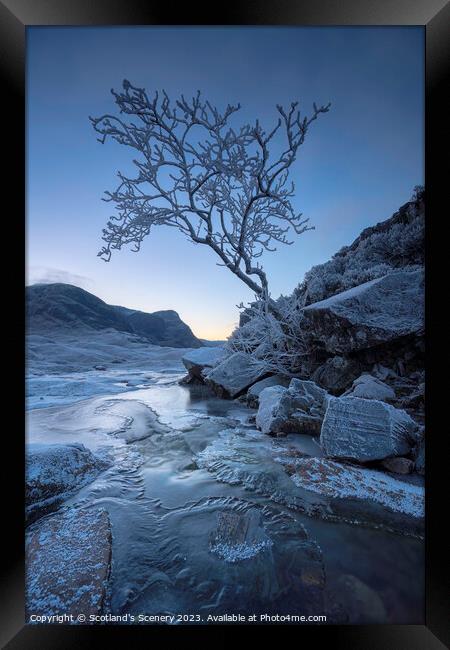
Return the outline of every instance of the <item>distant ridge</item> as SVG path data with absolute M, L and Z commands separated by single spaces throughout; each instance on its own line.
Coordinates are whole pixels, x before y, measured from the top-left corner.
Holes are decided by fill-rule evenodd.
M 170 310 L 149 313 L 118 306 L 109 305 L 94 295 L 77 286 L 61 283 L 35 284 L 26 287 L 26 320 L 28 333 L 47 333 L 54 329 L 66 331 L 113 329 L 134 334 L 143 338 L 155 345 L 171 347 L 183 347 L 196 348 L 204 345 L 181 319 L 176 311 Z

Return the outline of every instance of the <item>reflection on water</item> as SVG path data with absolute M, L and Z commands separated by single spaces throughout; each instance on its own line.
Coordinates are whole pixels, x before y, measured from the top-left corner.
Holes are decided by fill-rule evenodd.
M 152 373 L 152 383 L 126 393 L 96 397 L 78 403 L 28 412 L 28 440 L 67 441 L 77 440 L 94 449 L 109 447 L 116 463 L 68 502 L 103 505 L 110 514 L 113 534 L 112 571 L 109 599 L 111 613 L 192 613 L 202 615 L 232 613 L 327 614 L 329 622 L 352 622 L 423 623 L 423 542 L 379 529 L 307 516 L 309 499 L 326 512 L 328 504 L 299 489 L 290 478 L 282 461 L 289 454 L 320 455 L 320 448 L 310 437 L 290 435 L 280 441 L 258 433 L 247 424 L 251 411 L 240 403 L 215 398 L 204 390 L 175 384 L 173 375 Z

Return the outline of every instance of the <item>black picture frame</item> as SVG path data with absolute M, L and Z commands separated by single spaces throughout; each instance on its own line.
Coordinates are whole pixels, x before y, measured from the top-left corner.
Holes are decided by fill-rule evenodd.
M 448 147 L 444 139 L 448 134 L 448 106 L 445 79 L 450 59 L 450 4 L 444 0 L 315 0 L 308 2 L 290 0 L 241 2 L 229 1 L 220 6 L 219 14 L 215 17 L 206 5 L 152 3 L 147 0 L 0 0 L 0 63 L 4 98 L 2 103 L 7 112 L 2 138 L 4 161 L 8 162 L 4 190 L 11 202 L 4 218 L 12 232 L 5 235 L 7 248 L 12 241 L 18 246 L 14 261 L 22 264 L 22 271 L 12 272 L 8 266 L 7 284 L 18 302 L 15 319 L 11 321 L 8 341 L 14 344 L 15 391 L 9 391 L 8 398 L 16 397 L 15 413 L 21 413 L 24 405 L 23 352 L 23 271 L 25 264 L 23 241 L 24 230 L 25 106 L 26 27 L 40 25 L 259 25 L 420 25 L 426 30 L 426 115 L 427 269 L 427 433 L 426 529 L 426 625 L 330 626 L 265 627 L 262 631 L 267 641 L 289 632 L 298 643 L 328 643 L 334 648 L 417 650 L 446 648 L 449 644 L 447 583 L 444 570 L 448 565 L 447 537 L 445 531 L 444 481 L 446 460 L 443 446 L 449 433 L 436 425 L 439 408 L 445 407 L 444 388 L 430 366 L 434 355 L 439 364 L 439 318 L 432 319 L 433 296 L 441 276 L 437 263 L 440 256 L 430 252 L 440 236 L 440 225 L 446 213 L 439 211 L 439 205 L 445 206 L 445 164 Z M 18 426 L 8 426 L 3 433 L 8 436 L 8 450 L 2 464 L 11 468 L 4 490 L 5 527 L 3 534 L 0 641 L 9 650 L 46 648 L 107 647 L 106 636 L 130 648 L 142 648 L 144 643 L 155 642 L 185 643 L 188 636 L 211 637 L 208 643 L 220 646 L 229 643 L 231 635 L 243 638 L 261 633 L 261 628 L 247 627 L 172 628 L 103 626 L 32 626 L 24 624 L 23 474 L 24 438 Z

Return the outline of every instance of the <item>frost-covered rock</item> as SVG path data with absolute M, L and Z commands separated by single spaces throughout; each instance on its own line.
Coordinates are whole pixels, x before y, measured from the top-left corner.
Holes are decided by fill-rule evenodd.
M 103 610 L 111 560 L 111 526 L 106 510 L 70 508 L 41 519 L 27 529 L 26 538 L 26 602 L 27 616 L 36 615 L 44 615 L 48 616 L 66 614 L 79 615 L 100 614 Z
M 274 429 L 278 421 L 277 419 L 280 402 L 282 397 L 287 391 L 285 387 L 277 385 L 265 388 L 261 392 L 259 396 L 259 405 L 258 412 L 256 416 L 256 426 L 264 433 L 275 433 Z
M 411 485 L 391 475 L 377 471 L 354 466 L 312 455 L 320 451 L 310 438 L 310 449 L 305 452 L 305 437 L 292 434 L 279 438 L 267 436 L 258 431 L 239 427 L 222 431 L 212 442 L 196 456 L 197 466 L 213 474 L 217 481 L 236 486 L 241 485 L 246 490 L 266 497 L 272 502 L 286 506 L 289 510 L 330 521 L 350 521 L 356 525 L 382 526 L 403 534 L 423 535 L 423 520 L 409 517 L 410 509 L 404 494 L 411 495 L 411 499 L 419 508 L 423 508 L 423 490 L 421 477 L 415 477 L 417 485 Z M 323 471 L 323 480 L 329 484 L 337 470 L 342 479 L 339 483 L 342 490 L 349 489 L 348 493 L 337 491 L 325 493 L 318 484 Z M 297 472 L 298 466 L 308 468 L 310 463 L 305 461 L 312 461 L 311 473 L 314 468 L 314 481 L 304 481 Z M 353 499 L 360 477 L 370 477 L 374 480 L 365 482 L 365 489 Z M 382 493 L 388 505 L 400 499 L 399 509 L 382 507 Z M 371 500 L 371 486 L 378 485 L 378 492 L 375 488 L 376 499 Z M 315 465 L 316 461 L 324 461 L 323 465 Z
M 353 397 L 347 397 L 337 398 L 333 397 L 328 399 L 328 405 L 323 422 L 320 438 L 320 443 L 325 454 L 330 457 L 343 458 L 364 462 L 408 454 L 417 440 L 418 426 L 407 413 L 384 402 Z
M 228 397 L 233 398 L 237 397 L 244 391 L 268 374 L 261 367 L 253 362 L 251 356 L 240 352 L 236 352 L 222 361 L 209 372 L 205 376 L 205 383 L 210 386 L 219 397 Z
M 357 467 L 322 458 L 314 457 L 313 458 L 301 459 L 297 462 L 296 471 L 291 477 L 296 485 L 303 488 L 333 499 L 344 499 L 368 501 L 374 502 L 394 512 L 402 513 L 415 518 L 422 518 L 424 514 L 424 490 L 423 486 L 407 483 L 394 478 L 382 472 L 370 469 Z
M 99 473 L 110 465 L 106 459 L 100 459 L 80 443 L 48 444 L 33 443 L 26 446 L 26 517 L 32 520 L 57 508 L 68 496 L 96 478 Z
M 425 204 L 425 191 L 422 190 L 388 219 L 364 229 L 356 239 L 349 246 L 345 246 L 333 255 L 332 259 L 322 264 L 315 266 L 306 273 L 302 282 L 296 289 L 296 293 L 304 297 L 308 304 L 327 298 L 332 295 L 373 279 L 378 278 L 395 269 L 420 265 L 424 266 Z
M 305 433 L 314 435 L 319 434 L 326 407 L 327 395 L 326 391 L 318 386 L 314 382 L 297 379 L 292 379 L 288 389 L 278 386 L 264 389 L 259 396 L 259 407 L 256 419 L 256 423 L 263 433 Z
M 266 388 L 274 386 L 282 386 L 288 388 L 290 380 L 286 377 L 281 375 L 273 375 L 255 383 L 255 384 L 248 389 L 247 394 L 247 404 L 252 408 L 258 408 L 259 402 L 259 396 L 262 391 Z
M 350 396 L 383 401 L 390 401 L 395 400 L 396 396 L 394 391 L 390 386 L 369 374 L 365 373 L 353 382 L 353 383 L 351 388 L 343 394 L 346 396 Z
M 182 361 L 191 376 L 201 379 L 203 370 L 211 369 L 214 365 L 220 361 L 224 355 L 224 349 L 221 347 L 201 347 L 203 348 L 194 349 L 189 351 L 182 356 Z
M 309 305 L 303 309 L 303 313 L 311 342 L 320 343 L 329 353 L 341 355 L 377 346 L 413 334 L 422 335 L 424 326 L 424 270 L 396 272 L 365 283 L 321 301 Z
M 330 358 L 322 365 L 315 370 L 311 376 L 311 379 L 333 394 L 340 394 L 351 385 L 352 381 L 357 377 L 361 369 L 361 365 L 357 360 L 345 358 L 341 356 L 335 356 Z

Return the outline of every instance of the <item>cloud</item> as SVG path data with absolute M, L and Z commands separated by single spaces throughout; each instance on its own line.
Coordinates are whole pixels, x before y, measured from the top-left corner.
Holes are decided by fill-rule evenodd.
M 91 291 L 95 283 L 91 278 L 84 276 L 71 273 L 60 269 L 38 266 L 29 266 L 26 271 L 26 284 L 28 285 L 40 283 L 46 284 L 55 283 L 60 283 L 71 284 Z

